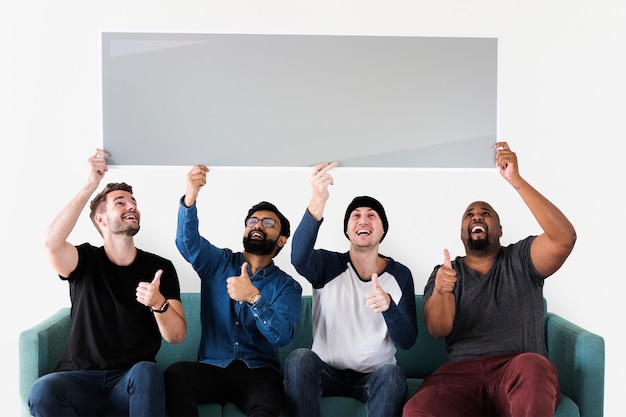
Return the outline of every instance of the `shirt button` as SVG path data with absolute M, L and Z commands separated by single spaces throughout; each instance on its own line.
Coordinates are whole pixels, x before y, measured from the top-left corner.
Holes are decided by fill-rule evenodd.
M 238 342 L 233 343 L 236 345 L 234 346 L 238 346 Z
M 237 321 L 235 321 L 235 325 L 239 325 L 239 322 Z

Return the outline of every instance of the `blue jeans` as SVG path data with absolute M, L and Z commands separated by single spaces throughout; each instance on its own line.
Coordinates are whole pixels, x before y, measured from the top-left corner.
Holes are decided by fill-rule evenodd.
M 284 367 L 284 381 L 286 408 L 289 416 L 310 416 L 315 417 L 320 415 L 320 400 L 322 396 L 339 396 L 352 397 L 365 403 L 368 417 L 384 417 L 401 416 L 403 406 L 406 398 L 407 384 L 405 373 L 401 368 L 395 365 L 382 365 L 370 373 L 361 373 L 349 370 L 341 370 L 333 368 L 325 363 L 310 349 L 300 348 L 293 351 L 286 359 Z
M 162 372 L 156 363 L 143 361 L 136 364 L 129 370 L 83 370 L 54 372 L 40 377 L 31 387 L 29 395 L 30 414 L 37 417 L 55 416 L 128 416 L 132 417 L 141 416 L 152 417 L 165 415 L 165 394 Z

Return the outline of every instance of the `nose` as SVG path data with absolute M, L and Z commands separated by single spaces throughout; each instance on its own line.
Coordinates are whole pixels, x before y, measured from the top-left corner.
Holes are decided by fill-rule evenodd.
M 472 220 L 475 221 L 482 220 L 483 218 L 482 214 L 480 213 L 474 213 L 472 216 Z

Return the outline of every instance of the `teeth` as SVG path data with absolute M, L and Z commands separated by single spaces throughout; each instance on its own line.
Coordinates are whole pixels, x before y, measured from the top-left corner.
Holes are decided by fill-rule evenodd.
M 369 231 L 365 230 L 358 230 L 357 233 L 357 235 L 369 234 Z
M 472 232 L 483 232 L 486 230 L 481 226 L 476 226 L 472 228 Z

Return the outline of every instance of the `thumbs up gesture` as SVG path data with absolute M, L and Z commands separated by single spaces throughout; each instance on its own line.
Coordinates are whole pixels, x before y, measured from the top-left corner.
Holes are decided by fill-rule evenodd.
M 457 280 L 456 275 L 456 270 L 452 266 L 448 249 L 444 249 L 444 261 L 442 265 L 438 270 L 435 279 L 435 290 L 440 294 L 448 293 L 452 293 L 454 289 Z
M 247 269 L 248 263 L 244 262 L 241 267 L 241 275 L 229 277 L 226 281 L 227 285 L 227 291 L 230 298 L 236 301 L 246 301 L 258 293 L 257 289 L 252 283 L 248 274 Z
M 152 307 L 159 310 L 165 301 L 165 297 L 160 292 L 160 281 L 163 270 L 159 269 L 151 282 L 145 282 L 143 281 L 139 283 L 136 289 L 136 298 L 138 302 L 148 307 Z
M 390 308 L 391 299 L 389 295 L 381 288 L 378 282 L 378 275 L 375 273 L 373 273 L 371 279 L 373 289 L 366 294 L 366 301 L 369 306 L 377 313 L 386 311 Z

